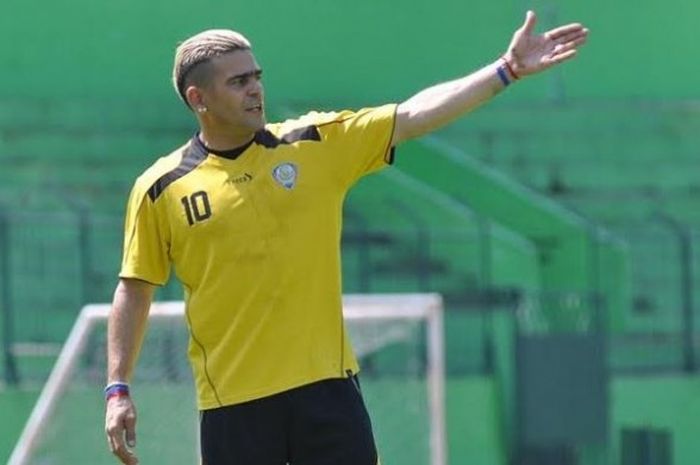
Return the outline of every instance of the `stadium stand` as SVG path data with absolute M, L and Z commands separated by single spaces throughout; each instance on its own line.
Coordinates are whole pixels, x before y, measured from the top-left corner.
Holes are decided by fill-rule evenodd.
M 681 254 L 676 230 L 660 218 L 666 215 L 692 227 L 698 224 L 697 185 L 692 172 L 694 151 L 689 130 L 665 130 L 678 124 L 676 113 L 649 121 L 641 116 L 620 131 L 610 127 L 615 118 L 599 121 L 597 109 L 554 110 L 553 125 L 540 133 L 528 132 L 519 108 L 479 112 L 474 126 L 452 128 L 437 137 L 402 147 L 396 168 L 362 181 L 347 200 L 344 269 L 347 292 L 437 290 L 445 296 L 448 307 L 447 343 L 448 369 L 452 374 L 492 373 L 498 381 L 500 403 L 505 415 L 502 435 L 511 435 L 514 410 L 511 346 L 512 322 L 489 312 L 514 305 L 512 300 L 499 305 L 499 295 L 514 289 L 519 296 L 550 296 L 559 292 L 584 294 L 594 288 L 606 297 L 611 324 L 626 338 L 614 341 L 610 364 L 616 368 L 675 367 L 683 364 L 680 338 L 682 295 L 678 290 Z M 17 351 L 21 378 L 40 382 L 82 302 L 109 300 L 120 252 L 122 208 L 133 178 L 158 154 L 172 150 L 192 129 L 184 114 L 164 120 L 159 115 L 176 114 L 155 104 L 143 106 L 142 122 L 134 125 L 129 103 L 97 105 L 93 102 L 9 103 L 0 115 L 0 160 L 15 168 L 0 172 L 0 212 L 6 232 L 2 237 L 9 274 L 2 277 L 12 291 L 3 297 L 13 309 L 24 309 L 13 325 L 13 340 L 32 342 L 33 351 L 20 345 Z M 558 299 L 534 297 L 535 305 L 549 323 L 567 328 L 574 320 L 560 317 L 563 311 L 581 311 L 557 304 Z M 489 117 L 510 122 L 498 137 L 489 131 Z M 179 290 L 173 282 L 160 292 L 163 298 L 179 298 Z M 588 133 L 573 130 L 584 121 L 594 121 Z M 499 173 L 507 173 L 528 187 L 519 186 Z M 285 106 L 271 113 L 288 114 Z M 675 158 L 666 165 L 669 150 Z M 655 166 L 669 166 L 661 173 Z M 597 225 L 604 224 L 614 236 Z M 639 367 L 640 353 L 646 358 Z

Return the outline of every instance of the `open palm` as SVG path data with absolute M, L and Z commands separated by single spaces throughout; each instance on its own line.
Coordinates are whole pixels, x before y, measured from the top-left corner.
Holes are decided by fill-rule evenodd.
M 515 32 L 507 51 L 504 57 L 518 76 L 524 76 L 536 73 L 572 58 L 576 55 L 578 47 L 585 43 L 588 35 L 588 29 L 578 23 L 574 23 L 558 27 L 539 35 L 534 34 L 536 16 L 534 12 L 528 11 L 523 26 Z

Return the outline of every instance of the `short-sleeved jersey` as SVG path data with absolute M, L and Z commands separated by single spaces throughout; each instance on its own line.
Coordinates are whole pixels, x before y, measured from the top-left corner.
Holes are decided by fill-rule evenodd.
M 185 290 L 186 316 L 190 336 L 189 353 L 196 383 L 199 409 L 214 408 L 260 398 L 323 379 L 343 377 L 359 371 L 342 320 L 341 297 L 340 242 L 343 200 L 350 186 L 362 176 L 390 163 L 393 155 L 390 145 L 394 126 L 396 105 L 388 105 L 356 112 L 310 113 L 296 120 L 266 125 L 236 157 L 210 153 L 197 138 L 154 164 L 136 181 L 127 206 L 124 253 L 120 276 L 162 285 L 168 280 L 171 265 Z

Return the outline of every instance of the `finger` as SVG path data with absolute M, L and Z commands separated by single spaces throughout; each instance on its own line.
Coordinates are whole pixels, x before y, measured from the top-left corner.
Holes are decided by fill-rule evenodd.
M 138 460 L 134 453 L 127 448 L 123 440 L 117 441 L 115 450 L 113 451 L 114 455 L 118 457 L 121 462 L 126 465 L 138 465 Z
M 574 32 L 561 36 L 555 40 L 554 39 L 555 44 L 564 44 L 570 42 L 575 41 L 581 38 L 587 38 L 588 34 L 588 29 L 582 29 L 584 30 Z
M 580 37 L 580 38 L 573 40 L 563 44 L 558 44 L 553 50 L 553 51 L 549 56 L 553 56 L 561 54 L 577 48 L 582 45 L 586 42 L 586 37 Z
M 127 415 L 124 421 L 126 441 L 129 447 L 135 447 L 136 443 L 136 417 L 133 415 Z
M 108 436 L 110 443 L 110 448 L 113 454 L 118 457 L 123 464 L 128 465 L 134 465 L 138 463 L 134 455 L 126 446 L 124 439 L 124 429 L 118 425 L 108 427 Z
M 543 58 L 543 62 L 547 67 L 555 65 L 571 59 L 577 54 L 577 50 L 573 49 L 563 53 L 548 57 Z
M 528 10 L 526 14 L 525 22 L 521 28 L 522 32 L 527 35 L 531 35 L 534 31 L 536 24 L 537 19 L 535 14 L 532 10 Z
M 112 439 L 111 436 L 107 436 L 107 440 L 110 452 L 114 453 L 116 449 L 116 448 Z
M 125 465 L 138 465 L 138 460 L 135 455 L 131 452 L 127 450 L 123 450 L 125 451 L 119 451 L 115 454 L 121 462 Z
M 581 24 L 577 23 L 573 23 L 571 24 L 565 25 L 551 30 L 544 33 L 545 38 L 552 40 L 556 40 L 565 35 L 577 32 L 583 31 L 585 28 Z
M 111 451 L 114 453 L 120 448 L 121 443 L 123 443 L 123 428 L 117 423 L 111 423 L 106 427 L 106 432 L 107 436 L 110 446 Z

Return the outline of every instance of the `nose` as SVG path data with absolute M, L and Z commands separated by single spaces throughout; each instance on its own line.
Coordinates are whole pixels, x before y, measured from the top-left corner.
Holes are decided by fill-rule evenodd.
M 251 81 L 248 87 L 248 94 L 252 96 L 258 96 L 262 93 L 263 89 L 262 82 L 259 80 L 251 80 Z

